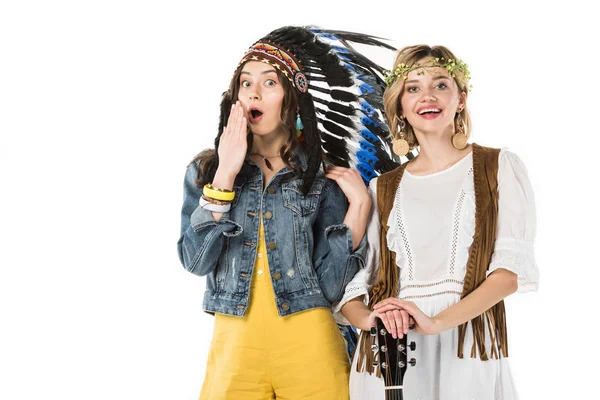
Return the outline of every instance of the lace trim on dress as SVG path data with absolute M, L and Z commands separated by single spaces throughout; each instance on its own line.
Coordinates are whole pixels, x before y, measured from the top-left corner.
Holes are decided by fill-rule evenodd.
M 452 294 L 461 295 L 463 291 L 458 291 L 448 290 L 446 291 L 438 292 L 429 294 L 419 295 L 411 295 L 401 298 L 406 300 L 408 299 L 425 298 L 426 298 L 447 294 Z
M 473 176 L 473 168 L 471 167 L 467 174 L 459 197 L 457 203 L 455 214 L 455 222 L 452 233 L 451 252 L 448 269 L 450 276 L 457 276 L 462 278 L 465 273 L 471 247 L 475 230 L 475 198 Z
M 462 210 L 463 200 L 464 202 L 465 192 L 463 188 L 460 194 L 455 211 L 452 237 L 450 261 L 449 273 L 452 277 L 454 274 L 456 255 L 458 243 L 458 236 L 460 224 L 460 218 Z
M 464 285 L 464 281 L 459 280 L 455 279 L 446 279 L 444 280 L 432 283 L 424 284 L 413 284 L 407 285 L 402 287 L 402 289 L 417 288 L 423 288 L 436 286 L 447 283 L 455 283 L 460 285 Z

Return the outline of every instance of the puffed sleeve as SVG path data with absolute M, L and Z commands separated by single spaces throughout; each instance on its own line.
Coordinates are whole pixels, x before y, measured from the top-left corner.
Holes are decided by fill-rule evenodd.
M 508 150 L 502 149 L 499 156 L 498 187 L 498 214 L 496 240 L 494 250 L 488 271 L 488 275 L 500 267 L 518 274 L 518 292 L 536 291 L 538 287 L 539 274 L 534 255 L 534 243 L 536 231 L 536 212 L 533 192 L 525 166 L 518 156 Z
M 380 226 L 379 217 L 377 207 L 376 182 L 377 178 L 370 180 L 369 189 L 369 193 L 371 197 L 372 203 L 370 214 L 368 220 L 366 232 L 366 237 L 367 241 L 364 267 L 360 269 L 346 287 L 342 299 L 334 308 L 334 318 L 339 324 L 350 325 L 350 324 L 341 312 L 342 306 L 351 300 L 360 296 L 364 296 L 365 305 L 369 303 L 369 288 L 373 285 L 377 270 L 377 266 L 379 262 L 379 248 Z

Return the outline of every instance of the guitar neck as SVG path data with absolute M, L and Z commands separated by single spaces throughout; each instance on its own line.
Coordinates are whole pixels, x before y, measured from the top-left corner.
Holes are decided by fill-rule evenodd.
M 385 389 L 385 400 L 403 400 L 403 387 L 401 386 L 386 386 Z

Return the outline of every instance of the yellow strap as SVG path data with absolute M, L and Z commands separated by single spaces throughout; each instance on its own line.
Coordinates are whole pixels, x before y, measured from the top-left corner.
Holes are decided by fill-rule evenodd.
M 210 184 L 206 184 L 203 189 L 203 194 L 207 197 L 217 200 L 224 201 L 232 201 L 235 196 L 235 192 L 230 190 L 220 189 L 215 188 Z

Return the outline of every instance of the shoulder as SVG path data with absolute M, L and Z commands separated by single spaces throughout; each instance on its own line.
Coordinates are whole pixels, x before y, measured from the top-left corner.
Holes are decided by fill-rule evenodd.
M 500 149 L 499 156 L 499 163 L 504 164 L 513 162 L 518 163 L 522 163 L 521 159 L 517 154 L 505 147 L 504 147 Z
M 375 194 L 377 193 L 377 184 L 379 177 L 374 177 L 376 178 L 371 179 L 368 186 L 370 191 Z
M 499 158 L 499 154 L 501 150 L 500 148 L 489 147 L 480 145 L 476 143 L 472 143 L 472 151 L 474 163 L 479 163 L 483 162 L 486 165 L 492 165 L 497 163 Z
M 527 177 L 527 170 L 525 165 L 521 158 L 516 154 L 506 148 L 501 148 L 499 156 L 499 170 L 498 174 L 500 179 L 504 176 L 513 175 L 517 177 Z
M 387 187 L 389 185 L 394 185 L 395 186 L 398 180 L 403 173 L 406 168 L 407 162 L 401 165 L 390 171 L 380 175 L 379 177 L 372 179 L 369 185 L 373 190 L 375 192 L 377 192 L 377 186 L 383 187 Z
M 313 188 L 320 188 L 320 193 L 337 192 L 342 192 L 339 186 L 336 181 L 327 178 L 323 175 L 321 170 L 317 175 L 313 184 Z

